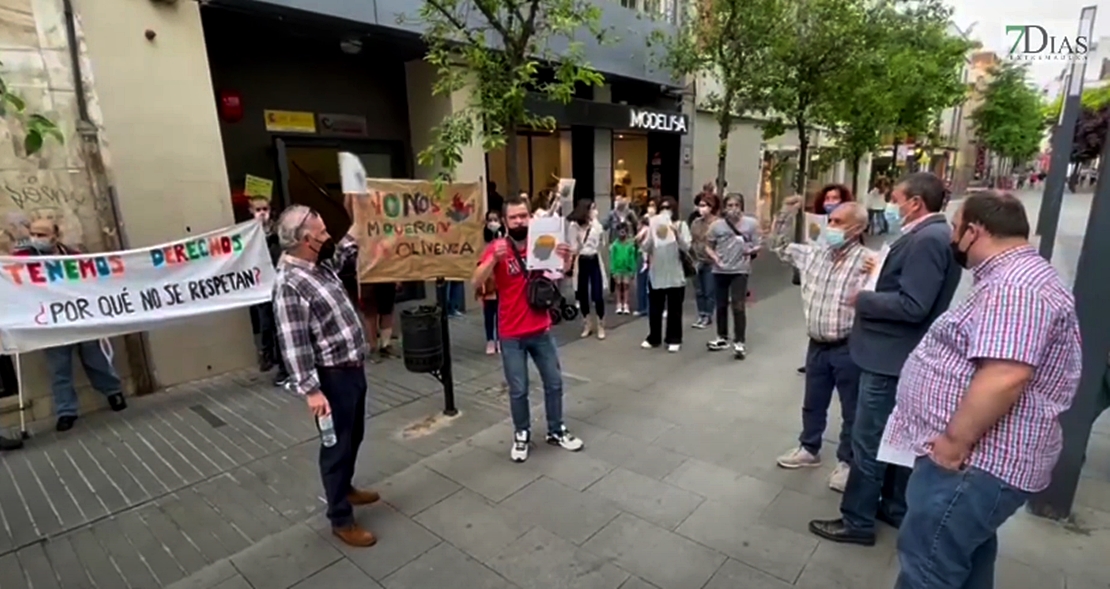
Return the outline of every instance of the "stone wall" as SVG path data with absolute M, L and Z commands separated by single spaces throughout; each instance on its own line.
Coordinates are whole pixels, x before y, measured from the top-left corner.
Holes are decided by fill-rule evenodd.
M 8 252 L 14 240 L 25 236 L 26 224 L 37 218 L 52 218 L 59 225 L 63 242 L 92 250 L 104 249 L 103 231 L 89 171 L 76 130 L 79 115 L 74 85 L 72 62 L 68 46 L 62 0 L 0 0 L 0 71 L 9 88 L 26 102 L 28 113 L 42 113 L 57 124 L 65 136 L 63 145 L 49 139 L 40 152 L 28 158 L 22 146 L 23 130 L 19 120 L 10 116 L 0 120 L 0 228 L 0 254 Z M 52 419 L 48 373 L 40 353 L 30 353 L 21 358 L 24 392 L 32 403 L 27 417 L 36 423 Z M 90 392 L 79 362 L 75 362 L 75 376 L 84 408 L 104 402 Z M 15 398 L 0 399 L 0 426 L 10 426 L 17 421 Z M 126 366 L 121 345 L 117 342 L 115 364 L 121 368 Z M 83 58 L 83 70 L 86 89 L 92 89 L 90 69 Z M 95 110 L 95 100 L 88 91 L 91 107 Z

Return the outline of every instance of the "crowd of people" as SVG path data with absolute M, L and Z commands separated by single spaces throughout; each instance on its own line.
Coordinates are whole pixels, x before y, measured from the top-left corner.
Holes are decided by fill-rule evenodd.
M 797 269 L 807 341 L 799 443 L 776 460 L 783 469 L 818 467 L 833 394 L 840 398 L 842 427 L 829 487 L 842 493 L 839 517 L 810 521 L 809 531 L 827 541 L 872 546 L 879 523 L 899 529 L 899 589 L 992 588 L 998 529 L 1028 498 L 1047 487 L 1061 448 L 1060 414 L 1072 404 L 1081 370 L 1080 335 L 1073 296 L 1054 270 L 1029 243 L 1030 224 L 1022 203 L 1011 194 L 989 191 L 967 196 L 949 222 L 946 184 L 931 173 L 914 173 L 894 183 L 880 182 L 861 204 L 846 186 L 829 185 L 809 199 L 809 211 L 828 217 L 820 238 L 797 240 L 796 224 L 807 201 L 801 196 L 787 197 L 765 236 L 739 194 L 718 195 L 709 185 L 696 197 L 696 214 L 683 220 L 673 197 L 654 200 L 638 212 L 620 195 L 603 220 L 592 200 L 580 201 L 566 217 L 566 239 L 554 251 L 563 264 L 558 271 L 532 272 L 525 266 L 530 220 L 555 213 L 551 194 L 507 196 L 486 218 L 485 246 L 471 280 L 484 310 L 488 353 L 501 355 L 513 428 L 510 460 L 526 462 L 533 447 L 528 358 L 542 380 L 547 444 L 575 453 L 586 445 L 568 429 L 563 417 L 563 376 L 549 312 L 562 293 L 572 290 L 583 320 L 582 336 L 605 340 L 606 292 L 612 289 L 617 313 L 647 315 L 646 349 L 681 350 L 686 284 L 693 284 L 696 301 L 693 329 L 717 328 L 706 348 L 746 358 L 747 302 L 752 260 L 766 250 Z M 318 212 L 300 205 L 289 207 L 271 224 L 268 207 L 258 201 L 253 212 L 270 227 L 278 271 L 272 304 L 255 309 L 259 320 L 274 331 L 263 346 L 263 368 L 279 367 L 279 379 L 304 398 L 322 433 L 319 464 L 332 530 L 351 546 L 373 546 L 376 536 L 356 523 L 352 507 L 377 502 L 379 494 L 352 486 L 356 457 L 364 435 L 367 386 L 364 364 L 389 345 L 391 284 L 368 294 L 352 294 L 340 274 L 359 251 L 354 229 L 334 241 Z M 72 355 L 77 352 L 93 383 L 117 410 L 125 407 L 108 349 L 82 344 L 55 351 L 52 361 L 59 429 L 68 429 L 76 418 L 71 381 Z M 26 255 L 61 253 L 56 226 L 32 226 Z M 365 258 L 371 268 L 392 253 L 389 238 L 377 241 Z M 964 270 L 972 274 L 970 294 L 953 302 Z M 866 236 L 877 233 L 890 234 L 882 251 L 867 247 Z M 345 196 L 349 212 L 357 195 Z

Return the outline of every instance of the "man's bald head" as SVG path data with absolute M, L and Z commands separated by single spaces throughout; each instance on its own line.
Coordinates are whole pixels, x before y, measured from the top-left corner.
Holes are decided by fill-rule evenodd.
M 829 215 L 829 226 L 843 229 L 846 235 L 852 237 L 861 234 L 868 224 L 868 213 L 865 207 L 858 202 L 853 201 L 840 204 Z

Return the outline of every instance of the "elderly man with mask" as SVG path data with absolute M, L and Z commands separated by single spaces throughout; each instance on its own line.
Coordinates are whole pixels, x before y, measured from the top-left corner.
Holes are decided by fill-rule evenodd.
M 772 237 L 772 248 L 782 260 L 795 266 L 801 274 L 803 309 L 809 338 L 805 375 L 805 391 L 802 409 L 802 429 L 798 446 L 777 459 L 779 467 L 791 469 L 821 466 L 820 451 L 834 388 L 839 395 L 842 417 L 837 457 L 838 463 L 829 480 L 830 489 L 843 492 L 852 462 L 851 432 L 855 416 L 860 370 L 850 355 L 848 341 L 856 311 L 849 301 L 849 295 L 863 284 L 874 264 L 873 253 L 861 243 L 869 221 L 867 210 L 857 202 L 844 202 L 831 210 L 824 238 L 819 244 L 792 243 L 792 221 L 803 203 L 800 195 L 786 199 L 782 211 L 776 220 Z
M 274 309 L 281 354 L 291 377 L 289 388 L 304 397 L 321 431 L 319 464 L 327 505 L 327 515 L 335 535 L 348 545 L 365 548 L 376 543 L 374 535 L 358 525 L 353 516 L 352 505 L 367 505 L 381 498 L 377 492 L 352 487 L 356 457 L 364 435 L 367 385 L 364 367 L 367 351 L 362 322 L 338 275 L 339 268 L 358 254 L 357 226 L 353 225 L 337 244 L 333 241 L 320 215 L 309 207 L 294 205 L 285 210 L 278 223 L 277 234 L 284 253 L 274 288 Z M 391 244 L 380 240 L 370 261 L 371 268 L 385 257 Z M 327 416 L 331 418 L 334 437 L 328 435 Z M 352 212 L 352 195 L 347 195 L 347 212 Z
M 112 363 L 111 356 L 111 346 L 107 340 L 88 341 L 45 349 L 44 354 L 52 379 L 52 389 L 56 419 L 56 430 L 60 432 L 70 430 L 77 420 L 79 404 L 73 378 L 73 359 L 75 352 L 82 363 L 91 386 L 107 398 L 110 408 L 114 411 L 121 411 L 127 407 L 122 391 L 121 380 Z M 76 249 L 60 242 L 58 226 L 51 219 L 39 219 L 31 222 L 28 241 L 13 252 L 14 255 L 31 256 L 72 255 L 82 253 Z

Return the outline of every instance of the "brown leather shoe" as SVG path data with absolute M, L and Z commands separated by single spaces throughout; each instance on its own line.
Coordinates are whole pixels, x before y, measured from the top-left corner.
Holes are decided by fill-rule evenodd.
M 352 505 L 361 506 L 372 504 L 380 500 L 380 495 L 378 492 L 371 490 L 363 490 L 353 489 L 348 495 L 348 500 Z
M 376 537 L 370 532 L 357 524 L 332 529 L 333 534 L 339 538 L 346 544 L 353 547 L 369 547 L 376 544 Z

